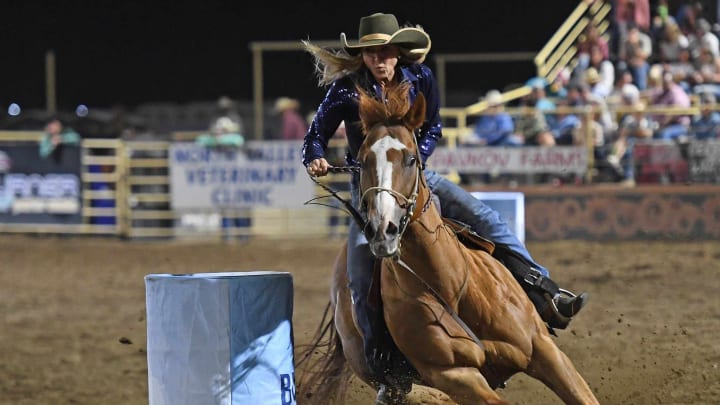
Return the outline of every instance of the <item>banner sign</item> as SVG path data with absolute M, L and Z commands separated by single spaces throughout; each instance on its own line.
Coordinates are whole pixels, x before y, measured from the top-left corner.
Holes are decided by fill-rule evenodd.
M 28 144 L 4 144 L 0 146 L 0 223 L 70 224 L 78 224 L 82 222 L 81 209 L 81 149 L 77 146 L 64 145 L 46 158 L 39 157 L 39 145 L 34 143 Z
M 694 140 L 689 143 L 688 151 L 690 178 L 694 183 L 720 183 L 720 140 Z
M 172 207 L 176 210 L 244 208 L 252 207 L 275 208 L 298 208 L 314 197 L 314 186 L 301 162 L 302 141 L 250 141 L 241 148 L 211 148 L 191 143 L 173 143 L 169 151 Z
M 463 173 L 576 173 L 581 174 L 586 171 L 588 162 L 587 149 L 581 146 L 567 147 L 529 147 L 465 147 L 450 149 L 443 147 L 438 147 L 428 160 L 428 168 L 441 172 L 445 172 L 453 170 Z

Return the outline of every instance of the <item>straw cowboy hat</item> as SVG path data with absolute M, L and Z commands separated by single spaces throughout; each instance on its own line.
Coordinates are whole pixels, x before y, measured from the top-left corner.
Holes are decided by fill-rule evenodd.
M 591 67 L 586 70 L 586 79 L 587 83 L 593 85 L 599 82 L 600 81 L 600 77 L 599 73 L 597 69 L 593 67 Z
M 400 28 L 396 18 L 393 14 L 376 13 L 369 16 L 362 17 L 359 26 L 358 41 L 354 43 L 348 43 L 344 32 L 340 34 L 340 39 L 347 52 L 354 55 L 358 53 L 365 47 L 393 44 L 405 49 L 407 51 L 407 55 L 415 61 L 423 61 L 431 47 L 431 41 L 429 36 L 421 27 L 408 27 Z
M 281 112 L 287 110 L 298 109 L 300 105 L 298 100 L 286 97 L 281 97 L 276 100 L 274 107 L 274 111 Z
M 486 95 L 482 100 L 486 102 L 489 107 L 494 107 L 499 106 L 503 104 L 503 97 L 501 93 L 497 90 L 491 90 L 486 93 Z

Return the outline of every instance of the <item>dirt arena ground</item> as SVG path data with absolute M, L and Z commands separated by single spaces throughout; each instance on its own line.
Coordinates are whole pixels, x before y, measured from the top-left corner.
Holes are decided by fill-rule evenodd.
M 331 263 L 341 240 L 259 240 L 225 243 L 119 241 L 113 238 L 77 238 L 49 236 L 0 236 L 0 404 L 147 404 L 147 381 L 144 275 L 151 273 L 181 273 L 254 270 L 287 270 L 294 274 L 295 294 L 294 328 L 296 344 L 308 342 L 327 300 Z M 720 265 L 720 242 L 645 242 L 597 243 L 566 241 L 528 244 L 537 260 L 554 270 L 554 278 L 566 287 L 590 291 L 591 303 L 556 341 L 586 378 L 602 404 L 720 404 Z M 519 374 L 500 393 L 513 403 L 539 405 L 560 403 L 547 388 Z M 348 404 L 371 404 L 373 396 L 367 387 L 355 382 Z M 415 396 L 423 404 L 441 396 L 419 392 Z

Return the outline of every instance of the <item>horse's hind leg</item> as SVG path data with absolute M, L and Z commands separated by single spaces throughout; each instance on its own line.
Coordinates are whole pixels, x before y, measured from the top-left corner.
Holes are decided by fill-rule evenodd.
M 599 404 L 587 383 L 578 372 L 570 360 L 556 345 L 549 336 L 540 336 L 535 339 L 532 359 L 525 373 L 541 381 L 551 389 L 567 404 L 590 405 Z

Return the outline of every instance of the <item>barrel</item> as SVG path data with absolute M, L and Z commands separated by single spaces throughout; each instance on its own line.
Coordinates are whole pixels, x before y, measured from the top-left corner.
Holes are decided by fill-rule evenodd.
M 149 396 L 149 405 L 181 405 L 216 404 L 220 405 L 273 404 L 283 405 L 296 403 L 295 396 L 292 322 L 293 302 L 293 284 L 291 274 L 286 272 L 256 271 L 240 272 L 184 274 L 150 274 L 145 276 L 147 320 L 147 349 Z

